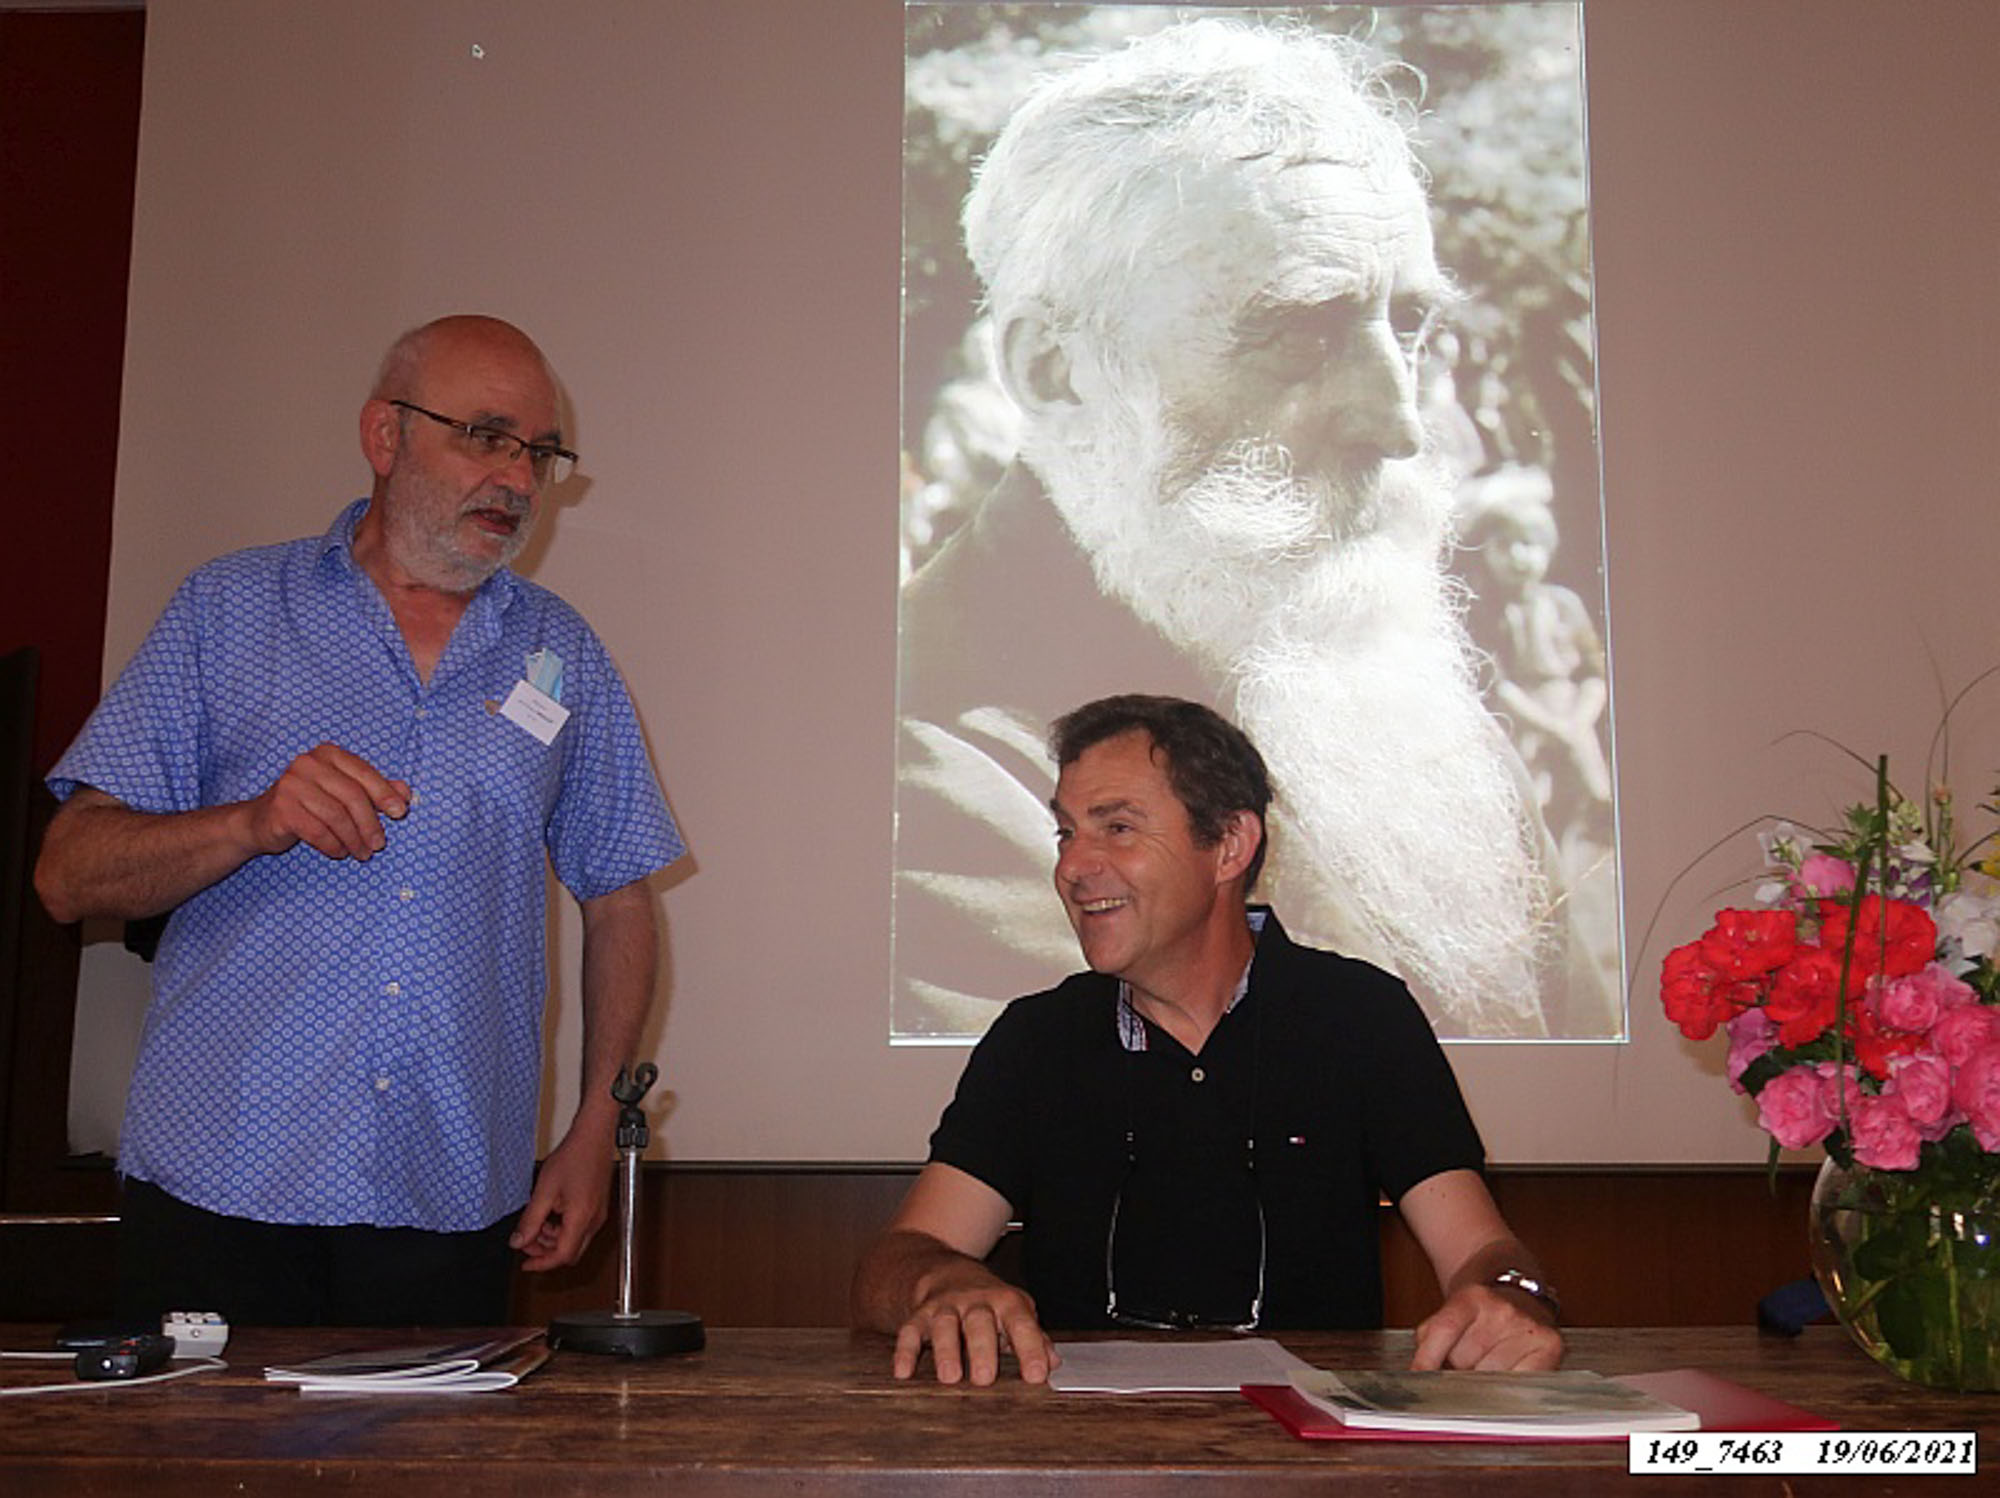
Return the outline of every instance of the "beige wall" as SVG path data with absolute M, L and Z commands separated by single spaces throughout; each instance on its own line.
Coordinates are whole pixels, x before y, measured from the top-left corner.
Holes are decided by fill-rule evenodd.
M 120 667 L 182 573 L 222 549 L 314 531 L 365 485 L 352 419 L 380 347 L 401 327 L 448 309 L 490 309 L 530 327 L 564 373 L 592 483 L 554 519 L 529 569 L 589 615 L 628 675 L 695 858 L 663 894 L 673 946 L 657 1054 L 678 1105 L 658 1135 L 678 1159 L 909 1159 L 919 1155 L 963 1052 L 886 1048 L 896 506 L 900 7 L 891 0 L 459 0 L 452 4 L 151 0 L 107 662 Z M 1750 871 L 1747 839 L 1665 892 L 1710 839 L 1765 811 L 1822 819 L 1864 787 L 1833 750 L 1778 736 L 1805 727 L 1915 767 L 1936 717 L 1937 690 L 2000 660 L 1989 573 L 2000 300 L 1994 281 L 2000 8 L 1982 0 L 1685 3 L 1591 0 L 1586 5 L 1610 582 L 1629 952 L 1659 908 L 1659 933 L 1633 960 L 1634 1041 L 1625 1046 L 1457 1048 L 1453 1054 L 1496 1159 L 1514 1162 L 1753 1161 L 1762 1138 L 1724 1099 L 1717 1053 L 1683 1044 L 1657 1016 L 1655 974 L 1665 946 L 1697 934 L 1721 884 Z M 86 961 L 85 1035 L 114 1028 L 144 979 L 101 947 Z M 1990 787 L 1998 688 L 1957 737 L 1962 784 Z M 558 1037 L 574 1056 L 573 974 L 566 972 Z M 551 1074 L 550 1108 L 568 1115 L 573 1061 Z M 565 912 L 556 950 L 573 969 L 578 933 Z

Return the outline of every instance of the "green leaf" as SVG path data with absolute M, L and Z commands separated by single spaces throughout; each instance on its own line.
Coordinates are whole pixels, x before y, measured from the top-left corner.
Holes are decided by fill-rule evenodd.
M 1920 1358 L 1928 1351 L 1931 1326 L 1945 1323 L 1949 1310 L 1947 1290 L 1942 1275 L 1914 1273 L 1898 1279 L 1885 1288 L 1875 1305 L 1879 1327 L 1894 1356 L 1906 1360 Z
M 1879 1221 L 1866 1234 L 1853 1250 L 1852 1265 L 1858 1276 L 1873 1281 L 1888 1281 L 1905 1270 L 1925 1264 L 1925 1230 L 1921 1219 L 1912 1215 L 1895 1215 Z

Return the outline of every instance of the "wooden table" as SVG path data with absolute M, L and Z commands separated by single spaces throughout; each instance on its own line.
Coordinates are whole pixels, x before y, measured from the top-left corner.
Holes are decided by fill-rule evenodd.
M 161 1495 L 317 1491 L 482 1498 L 633 1494 L 830 1494 L 1257 1493 L 1334 1489 L 1403 1495 L 1665 1493 L 1902 1493 L 1943 1478 L 1627 1476 L 1625 1446 L 1298 1442 L 1245 1400 L 1231 1395 L 1118 1397 L 1057 1394 L 1011 1381 L 982 1390 L 890 1378 L 887 1338 L 829 1330 L 711 1330 L 705 1353 L 646 1364 L 561 1352 L 516 1390 L 475 1395 L 307 1396 L 260 1380 L 263 1364 L 410 1340 L 409 1333 L 243 1330 L 228 1345 L 229 1370 L 153 1387 L 0 1400 L 0 1493 Z M 1747 1329 L 1575 1330 L 1569 1365 L 1619 1373 L 1697 1365 L 1834 1418 L 1849 1430 L 1979 1431 L 1980 1478 L 1946 1491 L 1980 1492 L 2000 1470 L 2000 1396 L 1949 1396 L 1921 1390 L 1877 1369 L 1829 1325 L 1784 1342 Z M 1294 1351 L 1323 1366 L 1400 1366 L 1408 1357 L 1408 1332 L 1283 1336 Z M 0 1362 L 0 1386 L 49 1381 L 61 1365 Z M 47 1346 L 50 1327 L 0 1328 L 6 1348 Z

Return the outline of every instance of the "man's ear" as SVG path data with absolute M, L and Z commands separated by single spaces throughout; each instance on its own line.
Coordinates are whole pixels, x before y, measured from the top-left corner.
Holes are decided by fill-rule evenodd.
M 1264 838 L 1263 822 L 1253 811 L 1242 809 L 1235 812 L 1226 820 L 1218 846 L 1217 883 L 1226 883 L 1244 876 Z
M 1073 357 L 1069 339 L 1057 329 L 1045 310 L 1037 306 L 1011 317 L 1002 328 L 998 339 L 1000 370 L 1008 392 L 1031 418 L 1058 412 L 1080 404 L 1072 381 Z
M 359 421 L 360 448 L 378 478 L 387 476 L 400 449 L 403 432 L 401 413 L 385 399 L 371 398 L 362 406 Z

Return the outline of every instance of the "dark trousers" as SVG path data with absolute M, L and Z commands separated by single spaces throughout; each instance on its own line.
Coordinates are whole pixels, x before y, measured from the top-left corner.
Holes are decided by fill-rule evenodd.
M 118 1317 L 150 1325 L 171 1310 L 220 1312 L 232 1326 L 495 1326 L 507 1324 L 514 1255 L 507 1242 L 519 1213 L 477 1231 L 452 1233 L 361 1225 L 325 1227 L 275 1224 L 217 1214 L 182 1202 L 151 1183 L 128 1178 L 123 1185 L 118 1256 Z

